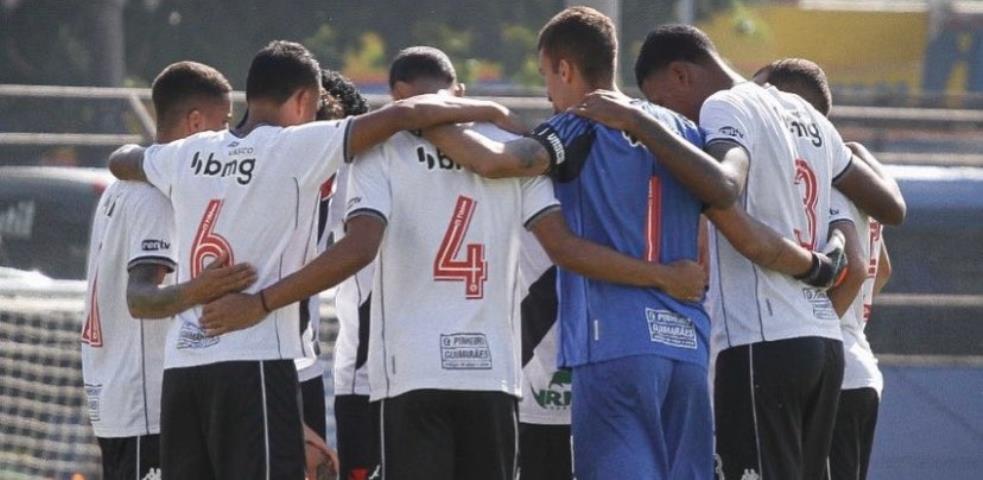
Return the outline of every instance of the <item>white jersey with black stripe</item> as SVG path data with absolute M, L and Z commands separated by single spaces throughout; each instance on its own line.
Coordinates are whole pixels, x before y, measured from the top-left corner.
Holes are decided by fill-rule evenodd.
M 853 222 L 856 228 L 860 242 L 861 256 L 866 266 L 867 276 L 857 297 L 843 316 L 840 323 L 843 334 L 845 367 L 842 389 L 874 388 L 880 396 L 883 386 L 883 376 L 864 331 L 871 312 L 875 282 L 879 266 L 880 254 L 883 247 L 882 225 L 861 211 L 841 193 L 834 191 L 830 210 L 831 222 L 845 220 Z
M 533 234 L 527 231 L 522 233 L 522 248 L 519 272 L 522 324 L 523 395 L 519 405 L 519 419 L 522 423 L 544 425 L 569 425 L 571 421 L 571 410 L 572 386 L 570 369 L 559 369 L 557 362 L 559 346 L 559 326 L 557 312 L 556 268 Z
M 138 436 L 159 433 L 161 391 L 165 338 L 171 319 L 143 320 L 135 319 L 130 315 L 126 298 L 129 268 L 143 264 L 160 265 L 172 272 L 175 266 L 175 241 L 173 237 L 173 216 L 169 202 L 154 188 L 141 183 L 115 182 L 103 193 L 94 216 L 88 259 L 88 283 L 86 299 L 86 321 L 83 327 L 81 348 L 82 370 L 89 415 L 96 436 L 105 438 Z M 173 275 L 167 275 L 164 283 L 171 283 Z
M 335 292 L 335 310 L 338 320 L 339 327 L 333 355 L 333 372 L 334 390 L 336 395 L 369 395 L 368 367 L 367 362 L 370 297 L 375 267 L 373 262 L 351 277 L 340 283 Z M 327 225 L 336 241 L 344 237 L 344 218 L 348 187 L 348 181 L 351 165 L 344 165 L 338 170 L 327 218 Z
M 192 278 L 222 252 L 228 253 L 232 263 L 247 262 L 257 270 L 258 280 L 245 291 L 253 294 L 299 269 L 316 255 L 315 234 L 320 186 L 335 172 L 344 159 L 350 120 L 315 122 L 288 128 L 261 126 L 240 137 L 229 131 L 201 133 L 166 145 L 151 147 L 145 152 L 143 165 L 148 180 L 171 200 L 175 217 L 176 242 L 179 247 L 179 281 L 184 282 Z M 201 306 L 180 313 L 168 336 L 164 368 L 187 367 L 229 361 L 293 359 L 304 356 L 300 326 L 301 304 L 297 303 L 276 310 L 252 327 L 215 337 L 206 337 L 199 325 Z
M 559 207 L 549 178 L 487 180 L 459 166 L 424 139 L 404 131 L 361 157 L 351 168 L 346 218 L 373 214 L 388 223 L 376 263 L 376 272 L 372 291 L 369 357 L 369 377 L 372 399 L 389 398 L 416 389 L 498 391 L 521 397 L 520 320 L 518 271 L 522 228 L 543 214 Z M 491 137 L 506 141 L 515 137 L 490 125 L 477 125 L 473 128 Z
M 713 95 L 701 106 L 700 123 L 706 134 L 707 144 L 724 140 L 737 143 L 747 150 L 750 160 L 748 176 L 741 204 L 749 214 L 787 238 L 793 239 L 808 249 L 819 249 L 824 245 L 828 232 L 828 213 L 833 180 L 848 168 L 852 156 L 828 120 L 798 96 L 781 92 L 771 86 L 761 87 L 752 83 L 743 83 Z M 760 342 L 810 336 L 841 339 L 837 317 L 826 294 L 785 275 L 758 267 L 744 257 L 715 229 L 710 229 L 711 281 L 707 307 L 712 319 L 711 350 L 717 352 L 730 347 Z

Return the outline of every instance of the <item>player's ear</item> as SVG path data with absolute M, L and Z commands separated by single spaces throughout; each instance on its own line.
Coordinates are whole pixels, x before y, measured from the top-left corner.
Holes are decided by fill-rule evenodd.
M 685 86 L 690 84 L 692 80 L 689 66 L 686 62 L 676 61 L 672 61 L 668 66 L 670 77 L 676 83 L 681 86 Z
M 391 88 L 391 95 L 394 100 L 399 100 L 408 98 L 413 95 L 411 92 L 412 88 L 410 84 L 406 82 L 402 81 L 396 81 Z
M 557 65 L 557 71 L 559 76 L 564 83 L 571 83 L 573 78 L 573 66 L 570 62 L 565 59 L 560 59 Z
M 464 97 L 466 92 L 466 85 L 462 83 L 456 83 L 452 88 L 452 92 L 454 96 L 459 97 Z
M 199 109 L 195 108 L 188 112 L 185 119 L 186 123 L 187 134 L 191 135 L 202 131 L 205 129 L 206 119 L 203 113 Z

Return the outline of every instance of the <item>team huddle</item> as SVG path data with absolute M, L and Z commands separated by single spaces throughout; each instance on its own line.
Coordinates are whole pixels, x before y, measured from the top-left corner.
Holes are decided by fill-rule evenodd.
M 627 98 L 615 85 L 617 42 L 612 21 L 593 9 L 573 6 L 552 17 L 539 34 L 539 65 L 555 115 L 531 130 L 501 104 L 466 98 L 448 56 L 433 47 L 404 48 L 389 66 L 391 103 L 371 112 L 353 84 L 336 72 L 322 70 L 310 52 L 296 42 L 274 41 L 255 55 L 246 78 L 247 113 L 232 129 L 229 82 L 216 69 L 183 61 L 165 68 L 152 84 L 158 131 L 154 146 L 122 146 L 108 160 L 117 181 L 101 197 L 93 225 L 82 355 L 89 414 L 103 454 L 104 478 L 173 479 L 572 479 L 865 479 L 883 380 L 863 331 L 873 299 L 891 273 L 880 225 L 902 223 L 906 207 L 897 184 L 862 145 L 845 142 L 826 117 L 833 103 L 823 70 L 804 59 L 783 59 L 763 67 L 749 82 L 727 66 L 703 31 L 684 25 L 659 26 L 648 35 L 635 62 L 635 77 L 645 100 Z M 326 444 L 325 386 L 320 362 L 318 293 L 334 287 L 339 329 L 333 361 L 336 452 Z

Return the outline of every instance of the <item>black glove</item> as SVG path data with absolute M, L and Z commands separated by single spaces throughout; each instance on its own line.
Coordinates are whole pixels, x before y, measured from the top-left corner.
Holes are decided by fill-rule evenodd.
M 848 262 L 844 246 L 845 240 L 841 232 L 835 231 L 821 252 L 812 251 L 812 265 L 808 271 L 800 275 L 795 276 L 796 279 L 816 288 L 827 289 L 840 283 L 845 275 Z

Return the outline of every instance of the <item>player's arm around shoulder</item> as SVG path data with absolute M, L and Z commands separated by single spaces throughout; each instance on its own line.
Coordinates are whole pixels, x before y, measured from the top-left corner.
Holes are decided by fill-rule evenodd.
M 486 122 L 493 123 L 504 129 L 518 133 L 525 130 L 517 117 L 507 108 L 494 102 L 437 94 L 426 94 L 393 102 L 377 110 L 360 115 L 353 119 L 348 147 L 351 155 L 357 155 L 384 141 L 397 132 L 405 130 L 420 130 L 444 124 L 475 122 Z
M 896 181 L 885 171 L 883 167 L 869 151 L 859 143 L 851 142 L 844 145 L 852 155 L 852 160 L 838 176 L 834 181 L 834 186 L 858 206 L 862 210 L 883 224 L 892 225 L 900 225 L 904 221 L 906 214 L 906 203 Z
M 747 159 L 738 155 L 723 155 L 715 157 L 700 149 L 702 138 L 697 139 L 700 145 L 695 144 L 673 131 L 664 123 L 649 113 L 638 103 L 618 92 L 599 90 L 590 94 L 578 105 L 572 109 L 573 113 L 617 130 L 621 130 L 636 138 L 688 189 L 706 204 L 716 208 L 727 208 L 737 200 L 743 187 L 747 171 Z M 699 136 L 696 126 L 691 127 Z
M 533 233 L 553 262 L 558 266 L 595 280 L 641 287 L 655 287 L 682 301 L 700 301 L 707 285 L 707 276 L 704 270 L 698 263 L 686 260 L 664 265 L 634 258 L 576 236 L 570 231 L 559 207 L 538 216 L 526 227 Z
M 506 178 L 535 176 L 547 173 L 551 167 L 551 155 L 540 142 L 530 137 L 523 137 L 505 142 L 494 140 L 466 126 L 450 124 L 435 127 L 424 130 L 424 137 L 458 164 L 485 178 Z
M 146 183 L 147 179 L 143 169 L 143 159 L 146 148 L 133 144 L 129 144 L 119 148 L 110 155 L 108 162 L 108 166 L 111 173 L 117 178 L 121 180 L 141 181 Z

